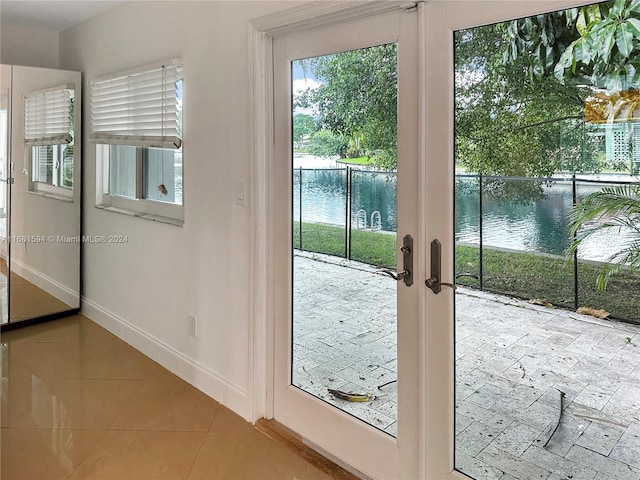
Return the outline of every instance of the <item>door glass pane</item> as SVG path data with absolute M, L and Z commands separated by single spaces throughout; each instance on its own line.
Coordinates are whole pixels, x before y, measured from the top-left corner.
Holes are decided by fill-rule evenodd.
M 634 1 L 601 3 L 455 32 L 456 159 L 456 343 L 455 468 L 474 479 L 640 479 L 640 296 L 640 262 L 640 206 L 637 167 L 640 163 L 640 99 L 636 66 L 640 56 L 640 10 Z M 596 284 L 602 271 L 614 272 L 603 291 Z M 598 214 L 597 206 L 605 204 L 604 215 Z
M 391 435 L 396 435 L 397 406 L 396 301 L 397 282 L 382 271 L 396 268 L 396 156 L 397 110 L 397 53 L 395 43 L 292 62 L 293 226 L 293 296 L 291 384 Z

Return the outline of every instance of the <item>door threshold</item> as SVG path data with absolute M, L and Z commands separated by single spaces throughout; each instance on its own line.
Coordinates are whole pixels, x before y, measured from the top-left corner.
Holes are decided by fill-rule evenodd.
M 315 467 L 335 480 L 366 480 L 370 478 L 362 474 L 350 471 L 316 450 L 301 436 L 285 426 L 274 420 L 269 420 L 262 418 L 255 422 L 255 428 L 264 434 L 281 443 Z

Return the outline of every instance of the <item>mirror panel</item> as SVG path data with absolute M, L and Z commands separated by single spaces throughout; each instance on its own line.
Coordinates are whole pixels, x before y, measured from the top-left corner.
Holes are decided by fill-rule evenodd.
M 7 65 L 0 65 L 0 324 L 8 323 L 8 303 L 9 299 L 8 282 L 8 211 L 9 193 L 8 189 L 9 167 L 9 149 L 11 132 L 10 131 L 11 120 L 10 103 L 11 67 Z
M 9 185 L 10 205 L 8 243 L 9 272 L 9 324 L 58 314 L 80 308 L 80 256 L 81 234 L 80 228 L 81 130 L 81 74 L 77 72 L 18 66 L 13 66 L 11 78 L 11 116 L 10 171 L 14 181 Z M 71 110 L 71 137 L 25 143 L 28 130 L 25 125 L 26 99 L 31 99 L 29 112 L 36 101 L 47 104 L 44 110 L 47 122 L 59 113 L 52 113 L 51 106 L 61 101 L 68 102 Z M 49 135 L 48 124 L 43 139 Z

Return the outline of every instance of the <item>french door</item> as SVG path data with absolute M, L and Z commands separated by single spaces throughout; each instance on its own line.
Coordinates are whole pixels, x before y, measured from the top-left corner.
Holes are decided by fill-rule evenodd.
M 359 13 L 350 20 L 333 17 L 321 28 L 290 14 L 296 26 L 293 33 L 282 34 L 277 25 L 272 33 L 274 156 L 269 179 L 273 178 L 273 206 L 267 206 L 272 222 L 264 225 L 273 244 L 273 276 L 274 332 L 273 398 L 267 397 L 267 414 L 298 433 L 317 449 L 374 479 L 470 479 L 455 468 L 455 322 L 454 291 L 444 284 L 454 282 L 454 31 L 576 5 L 578 1 L 505 2 L 501 1 L 425 2 L 365 18 L 363 5 L 353 2 Z M 327 87 L 329 66 L 346 75 L 364 75 L 349 62 L 332 62 L 342 54 L 378 58 L 377 51 L 396 52 L 397 82 L 396 125 L 397 167 L 380 173 L 341 163 L 373 140 L 343 125 L 346 139 L 336 139 L 317 130 L 339 131 L 337 119 L 327 120 L 315 90 Z M 330 155 L 321 149 L 332 141 L 343 142 L 343 150 Z M 439 263 L 441 288 L 426 288 Z M 364 89 L 357 95 L 370 104 L 376 98 L 375 89 Z M 312 131 L 301 130 L 300 115 L 311 117 Z M 377 252 L 392 247 L 395 263 Z M 376 156 L 382 149 L 371 148 L 361 156 Z M 332 88 L 350 92 L 349 82 Z M 381 76 L 387 71 L 381 64 L 377 70 Z M 411 281 L 407 281 L 405 270 L 411 270 Z
M 372 478 L 416 478 L 415 448 L 417 444 L 418 350 L 419 297 L 425 294 L 420 284 L 422 255 L 413 245 L 424 244 L 419 228 L 418 175 L 418 63 L 416 9 L 401 10 L 311 31 L 281 35 L 274 40 L 275 125 L 276 151 L 276 313 L 274 419 L 296 431 L 320 449 Z M 397 161 L 397 168 L 363 170 L 340 161 L 341 156 Z M 314 95 L 320 89 L 333 89 L 339 105 L 328 108 Z M 313 123 L 312 132 L 299 135 L 297 122 L 304 116 Z M 341 138 L 336 132 L 339 121 L 346 124 Z M 336 141 L 344 146 L 330 151 L 321 151 L 320 147 L 332 148 Z M 330 116 L 344 115 L 332 124 Z

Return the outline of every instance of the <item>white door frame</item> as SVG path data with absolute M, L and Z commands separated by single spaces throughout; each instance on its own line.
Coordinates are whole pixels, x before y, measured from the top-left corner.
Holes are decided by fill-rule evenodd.
M 453 272 L 453 254 L 449 240 L 453 238 L 453 187 L 454 163 L 453 138 L 453 30 L 461 29 L 591 3 L 584 0 L 507 1 L 503 0 L 434 0 L 425 2 L 355 0 L 340 2 L 314 2 L 254 20 L 249 25 L 249 39 L 251 90 L 251 113 L 253 146 L 251 168 L 251 204 L 252 228 L 250 348 L 249 421 L 273 417 L 274 347 L 273 341 L 275 300 L 274 286 L 275 270 L 273 262 L 275 249 L 272 222 L 274 215 L 274 198 L 273 77 L 272 38 L 276 35 L 348 21 L 420 3 L 419 33 L 420 63 L 419 67 L 420 121 L 418 132 L 420 147 L 419 177 L 424 187 L 419 189 L 419 200 L 428 219 L 442 217 L 442 222 L 424 226 L 419 238 L 441 239 L 443 244 L 443 282 L 451 281 L 446 272 Z M 418 340 L 422 346 L 419 362 L 419 409 L 416 420 L 420 426 L 420 437 L 413 450 L 419 458 L 419 479 L 464 479 L 469 478 L 453 470 L 454 426 L 454 327 L 453 293 L 447 288 L 437 297 L 425 288 L 425 295 L 421 298 Z M 449 201 L 426 203 L 427 193 L 436 195 Z M 416 284 L 421 285 L 425 279 L 416 278 Z
M 442 242 L 443 282 L 453 282 L 453 247 L 454 119 L 453 34 L 455 30 L 513 19 L 588 3 L 584 1 L 513 1 L 453 0 L 428 2 L 424 18 L 424 37 L 420 39 L 424 54 L 420 57 L 424 64 L 420 74 L 421 89 L 424 95 L 421 105 L 421 146 L 426 158 L 421 192 L 423 196 L 420 200 L 425 206 L 427 219 L 439 218 L 440 222 L 426 225 L 425 238 L 429 241 L 438 237 Z M 419 451 L 420 479 L 469 479 L 466 475 L 454 471 L 454 455 L 455 433 L 454 422 L 455 392 L 454 307 L 452 289 L 444 289 L 437 297 L 449 296 L 448 301 L 438 301 L 431 291 L 426 292 L 425 308 L 419 334 L 423 354 L 420 360 L 420 421 L 421 433 Z M 427 202 L 427 192 L 430 199 L 435 197 L 450 200 L 442 202 Z
M 275 183 L 274 172 L 275 147 L 273 135 L 274 126 L 272 41 L 274 36 L 358 19 L 412 6 L 415 2 L 400 0 L 351 0 L 339 2 L 315 2 L 286 10 L 251 21 L 249 25 L 249 34 L 252 136 L 253 142 L 251 170 L 252 245 L 251 260 L 251 290 L 252 318 L 250 324 L 251 349 L 249 353 L 251 366 L 249 419 L 255 421 L 261 418 L 273 418 L 273 411 L 274 351 L 272 334 L 274 327 L 275 291 L 274 287 L 275 269 L 273 262 L 275 248 L 272 221 L 275 215 L 274 204 Z

